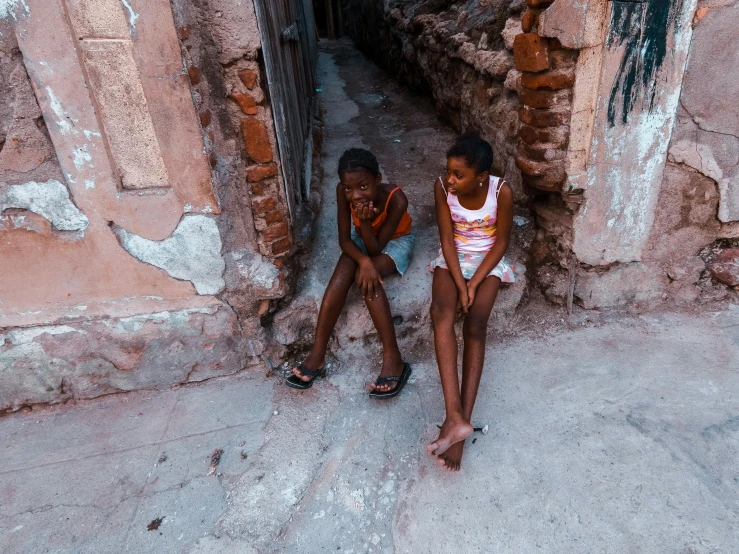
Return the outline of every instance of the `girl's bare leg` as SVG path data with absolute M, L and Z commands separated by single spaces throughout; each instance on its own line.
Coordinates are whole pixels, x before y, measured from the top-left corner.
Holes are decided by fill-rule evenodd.
M 457 344 L 454 329 L 454 323 L 457 309 L 458 291 L 449 271 L 443 268 L 436 268 L 434 272 L 432 291 L 431 317 L 433 322 L 435 346 L 445 403 L 446 417 L 437 440 L 427 446 L 427 452 L 431 455 L 440 456 L 452 445 L 467 438 L 474 430 L 464 416 L 457 369 Z
M 462 386 L 461 393 L 463 418 L 470 423 L 484 364 L 488 321 L 501 283 L 500 279 L 489 275 L 478 288 L 475 299 L 464 321 L 463 330 L 464 344 Z M 446 468 L 456 472 L 460 466 L 465 441 L 460 441 L 451 446 L 441 457 Z
M 374 299 L 364 299 L 374 325 L 378 333 L 383 346 L 383 363 L 379 377 L 399 376 L 403 369 L 403 361 L 398 346 L 390 308 L 384 288 L 380 286 Z M 396 272 L 395 262 L 386 253 L 372 258 L 375 267 L 383 279 Z M 372 384 L 371 388 L 380 392 L 388 392 L 397 387 L 398 382 L 391 382 L 378 386 Z
M 303 363 L 309 370 L 316 370 L 322 368 L 325 362 L 327 346 L 339 316 L 344 306 L 349 291 L 353 283 L 357 264 L 349 257 L 342 253 L 324 294 L 319 312 L 313 348 Z M 304 381 L 310 381 L 311 377 L 304 375 L 295 367 L 292 372 Z

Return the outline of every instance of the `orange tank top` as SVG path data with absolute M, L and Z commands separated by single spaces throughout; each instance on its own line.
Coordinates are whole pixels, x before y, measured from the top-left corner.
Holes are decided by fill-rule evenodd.
M 392 240 L 410 234 L 412 219 L 410 215 L 406 210 L 403 214 L 399 223 L 391 239 Z M 377 235 L 387 217 L 387 210 L 390 200 L 395 192 L 401 189 L 396 186 L 389 194 L 384 208 L 382 213 L 380 214 L 372 221 L 371 226 L 374 234 Z M 353 222 L 359 233 L 360 221 L 356 215 L 353 208 L 350 203 L 350 206 Z

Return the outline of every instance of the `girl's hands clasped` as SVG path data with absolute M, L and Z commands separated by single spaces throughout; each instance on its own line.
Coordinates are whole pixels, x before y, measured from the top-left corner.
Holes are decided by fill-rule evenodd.
M 356 282 L 360 290 L 363 297 L 367 300 L 372 300 L 377 297 L 377 292 L 383 283 L 380 275 L 370 257 L 365 257 L 360 261 L 356 277 Z
M 374 203 L 371 201 L 366 203 L 361 203 L 354 206 L 355 213 L 358 219 L 363 220 L 374 220 L 375 215 L 380 211 L 374 207 Z

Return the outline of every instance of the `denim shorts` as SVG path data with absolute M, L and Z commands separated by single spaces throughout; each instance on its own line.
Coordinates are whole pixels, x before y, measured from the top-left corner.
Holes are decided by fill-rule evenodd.
M 409 267 L 412 252 L 415 241 L 415 237 L 412 232 L 409 234 L 390 240 L 382 251 L 383 254 L 387 254 L 395 263 L 397 271 L 402 277 Z M 356 227 L 352 226 L 351 231 L 351 238 L 355 244 L 359 247 L 363 254 L 368 255 L 368 253 L 362 239 L 356 231 Z

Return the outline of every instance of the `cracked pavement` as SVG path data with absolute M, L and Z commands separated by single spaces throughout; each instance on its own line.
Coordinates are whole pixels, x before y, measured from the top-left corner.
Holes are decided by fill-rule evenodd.
M 724 311 L 706 315 L 656 314 L 610 321 L 598 326 L 561 326 L 536 337 L 524 336 L 502 342 L 491 339 L 473 423 L 490 425 L 490 432 L 468 441 L 461 473 L 447 474 L 423 453 L 443 416 L 443 402 L 432 353 L 413 358 L 414 376 L 400 396 L 388 402 L 371 401 L 363 387 L 374 376 L 373 360 L 339 356 L 330 367 L 329 376 L 304 393 L 287 388 L 280 377 L 244 374 L 166 390 L 119 394 L 74 404 L 38 408 L 1 417 L 0 551 L 9 554 L 32 552 L 78 553 L 123 552 L 191 553 L 420 552 L 733 552 L 739 541 L 739 308 L 730 306 Z M 224 450 L 215 473 L 208 475 L 213 452 Z

